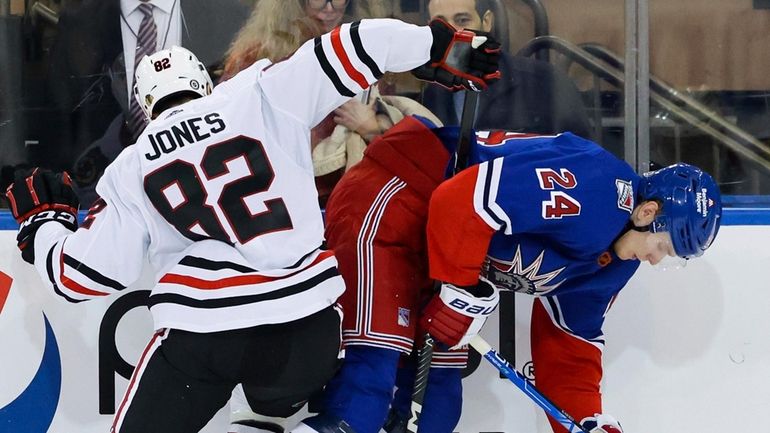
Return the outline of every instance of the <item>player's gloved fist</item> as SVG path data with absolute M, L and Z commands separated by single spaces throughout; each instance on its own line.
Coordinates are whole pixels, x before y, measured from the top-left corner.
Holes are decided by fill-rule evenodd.
M 595 414 L 594 416 L 585 418 L 581 421 L 581 425 L 591 433 L 623 433 L 620 423 L 611 416 L 606 414 Z
M 468 344 L 471 338 L 477 335 L 487 318 L 495 309 L 499 302 L 499 292 L 492 284 L 484 280 L 480 280 L 476 286 L 460 287 L 447 283 L 442 284 L 440 292 L 431 299 L 423 312 L 421 319 L 421 325 L 423 329 L 436 339 L 449 346 L 453 349 Z
M 475 91 L 481 91 L 487 88 L 490 83 L 501 77 L 498 66 L 500 55 L 500 44 L 487 33 L 479 31 L 462 30 L 458 31 L 446 21 L 439 19 L 434 19 L 429 24 L 433 37 L 430 60 L 425 64 L 413 70 L 413 75 L 420 79 L 435 82 L 455 91 L 465 89 Z
M 31 171 L 17 171 L 14 176 L 14 182 L 7 188 L 6 195 L 12 215 L 20 225 L 17 241 L 18 246 L 22 252 L 22 258 L 29 263 L 34 263 L 34 236 L 40 226 L 46 222 L 55 221 L 74 231 L 77 227 L 76 215 L 79 203 L 72 186 L 68 173 L 55 173 L 44 169 L 36 168 Z

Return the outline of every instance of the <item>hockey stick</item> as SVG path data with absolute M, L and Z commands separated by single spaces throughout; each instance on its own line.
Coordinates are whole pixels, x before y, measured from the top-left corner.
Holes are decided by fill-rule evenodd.
M 428 381 L 428 377 L 430 366 L 432 360 L 435 341 L 427 332 L 424 337 L 425 342 L 418 355 L 418 361 L 414 384 L 410 409 L 411 414 L 406 427 L 408 433 L 417 433 L 419 421 Z
M 428 376 L 435 342 L 432 336 L 426 332 L 424 339 L 425 343 L 418 353 L 418 360 L 410 410 L 411 414 L 407 424 L 407 432 L 412 433 L 418 433 L 418 424 L 427 387 Z M 455 154 L 455 163 L 452 174 L 456 174 L 467 166 L 470 147 L 471 136 L 478 100 L 478 92 L 466 91 L 461 120 L 459 141 Z
M 470 145 L 472 129 L 475 122 L 475 115 L 478 103 L 479 92 L 466 91 L 463 106 L 462 118 L 461 119 L 458 145 L 455 156 L 455 165 L 453 169 L 453 174 L 456 174 L 463 169 L 467 167 L 470 150 Z
M 586 429 L 572 417 L 556 405 L 539 391 L 529 380 L 520 373 L 511 367 L 509 363 L 503 358 L 480 336 L 476 335 L 470 340 L 470 345 L 485 358 L 548 414 L 566 429 L 570 433 L 592 433 Z

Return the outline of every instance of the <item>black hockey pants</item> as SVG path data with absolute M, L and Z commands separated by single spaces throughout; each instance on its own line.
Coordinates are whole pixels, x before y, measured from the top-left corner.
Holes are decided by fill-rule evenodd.
M 286 417 L 296 413 L 310 396 L 321 389 L 335 373 L 340 361 L 340 315 L 335 308 L 329 307 L 319 312 L 294 322 L 212 333 L 196 333 L 172 329 L 157 332 L 140 358 L 122 402 L 117 410 L 112 429 L 113 433 L 197 433 L 226 404 L 235 385 L 242 382 L 247 400 L 254 411 L 263 415 Z

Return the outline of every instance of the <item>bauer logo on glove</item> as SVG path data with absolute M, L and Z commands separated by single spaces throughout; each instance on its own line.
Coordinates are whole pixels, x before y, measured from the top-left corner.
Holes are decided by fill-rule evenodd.
M 452 307 L 459 312 L 467 312 L 468 314 L 489 315 L 495 310 L 496 306 L 494 305 L 470 303 L 463 299 L 459 298 L 454 298 L 449 301 L 448 305 Z
M 468 287 L 459 287 L 449 283 L 442 284 L 440 292 L 432 298 L 423 312 L 421 319 L 421 326 L 432 336 L 443 343 L 455 348 L 468 344 L 471 338 L 477 335 L 487 318 L 496 308 L 499 302 L 499 291 L 488 281 L 480 279 L 476 286 Z

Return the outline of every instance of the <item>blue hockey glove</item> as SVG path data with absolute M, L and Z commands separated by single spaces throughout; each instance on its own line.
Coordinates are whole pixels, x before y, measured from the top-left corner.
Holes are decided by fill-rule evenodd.
M 458 31 L 446 21 L 439 19 L 434 19 L 429 24 L 433 37 L 430 60 L 425 64 L 411 71 L 413 75 L 422 80 L 435 82 L 455 91 L 464 89 L 478 92 L 487 88 L 489 84 L 501 77 L 498 66 L 500 55 L 500 44 L 485 32 L 465 30 Z
M 22 253 L 22 258 L 30 264 L 34 264 L 34 238 L 37 231 L 42 224 L 53 221 L 58 222 L 73 231 L 77 229 L 77 221 L 76 216 L 79 203 L 73 189 L 69 175 L 65 172 L 61 173 L 55 173 L 44 169 L 36 168 L 31 171 L 25 170 L 17 171 L 14 176 L 14 182 L 7 188 L 6 195 L 12 215 L 21 224 L 17 237 L 17 244 Z

